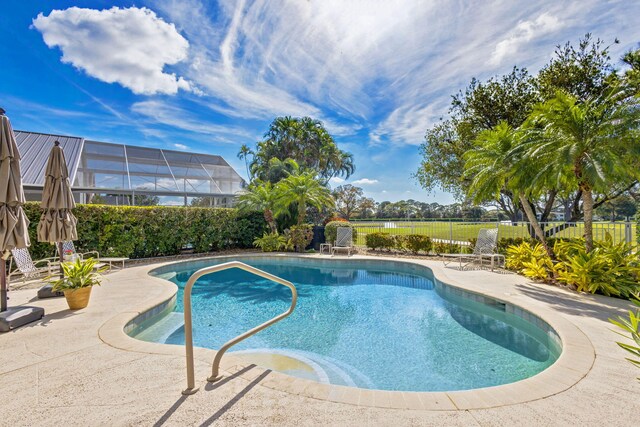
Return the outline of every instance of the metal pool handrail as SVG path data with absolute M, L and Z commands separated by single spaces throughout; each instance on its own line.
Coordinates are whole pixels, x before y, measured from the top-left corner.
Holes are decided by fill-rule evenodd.
M 297 291 L 294 285 L 290 282 L 251 266 L 238 261 L 233 261 L 222 264 L 203 268 L 192 274 L 186 284 L 184 291 L 184 307 L 185 339 L 187 374 L 187 389 L 181 393 L 187 395 L 196 393 L 198 389 L 195 385 L 193 346 L 192 320 L 191 299 L 191 291 L 194 284 L 201 277 L 213 273 L 233 268 L 238 268 L 288 287 L 291 291 L 292 295 L 292 301 L 290 307 L 286 311 L 254 328 L 226 342 L 217 352 L 214 358 L 212 366 L 212 375 L 208 379 L 209 382 L 214 382 L 222 378 L 219 374 L 219 367 L 223 354 L 232 346 L 290 315 L 293 311 L 297 302 Z

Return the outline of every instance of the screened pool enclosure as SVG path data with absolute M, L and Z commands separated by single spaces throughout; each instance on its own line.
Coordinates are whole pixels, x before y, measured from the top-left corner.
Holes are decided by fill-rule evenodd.
M 59 141 L 65 153 L 74 195 L 79 203 L 101 203 L 123 205 L 146 205 L 150 204 L 173 205 L 232 206 L 237 192 L 245 185 L 244 180 L 221 156 L 168 150 L 87 140 L 83 138 L 19 131 L 15 131 L 16 139 L 22 159 L 21 164 L 24 189 L 28 200 L 39 200 L 44 182 L 44 174 L 47 158 L 54 141 Z

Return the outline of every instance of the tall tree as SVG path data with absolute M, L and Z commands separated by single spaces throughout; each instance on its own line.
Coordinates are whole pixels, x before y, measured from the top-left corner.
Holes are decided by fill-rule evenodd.
M 364 197 L 364 193 L 362 188 L 349 184 L 336 187 L 332 192 L 336 206 L 336 211 L 343 219 L 350 220 L 353 215 L 358 213 L 362 208 L 362 203 L 368 200 Z
M 423 159 L 415 177 L 424 189 L 431 191 L 438 187 L 455 195 L 461 200 L 467 192 L 471 181 L 464 173 L 465 153 L 475 147 L 475 140 L 480 132 L 492 129 L 500 123 L 505 122 L 515 128 L 521 125 L 526 119 L 528 114 L 539 99 L 535 80 L 526 70 L 515 67 L 510 73 L 504 76 L 491 78 L 485 83 L 473 79 L 467 88 L 454 96 L 449 112 L 450 118 L 437 124 L 426 133 L 425 141 L 420 147 L 420 152 Z M 500 209 L 509 214 L 513 221 L 517 220 L 520 200 L 504 187 L 500 192 L 480 203 L 495 203 Z
M 326 207 L 334 207 L 334 201 L 328 188 L 316 178 L 312 172 L 306 171 L 300 171 L 290 175 L 278 183 L 277 186 L 280 190 L 282 195 L 282 200 L 288 205 L 296 204 L 298 212 L 297 219 L 297 225 L 305 224 L 307 206 L 312 206 L 320 210 Z
M 565 182 L 573 182 L 581 195 L 584 213 L 585 233 L 585 245 L 588 252 L 593 248 L 593 215 L 596 194 L 610 194 L 612 189 L 629 188 L 635 185 L 640 177 L 640 137 L 638 133 L 640 126 L 640 111 L 635 103 L 631 101 L 624 87 L 619 87 L 602 96 L 587 99 L 583 102 L 574 96 L 559 91 L 554 98 L 536 107 L 531 116 L 532 125 L 529 131 L 529 158 L 538 160 L 540 167 L 537 177 L 552 177 Z
M 580 102 L 584 102 L 595 97 L 605 96 L 611 85 L 616 79 L 615 69 L 611 64 L 611 59 L 609 53 L 609 48 L 602 39 L 593 40 L 592 34 L 588 33 L 579 41 L 576 48 L 569 42 L 562 46 L 557 46 L 554 56 L 547 65 L 541 69 L 536 79 L 542 101 L 554 98 L 557 91 L 561 90 L 573 96 Z M 618 43 L 617 38 L 614 43 Z
M 468 195 L 473 201 L 483 200 L 502 191 L 506 188 L 518 197 L 529 222 L 532 226 L 536 236 L 547 252 L 551 255 L 551 251 L 547 244 L 545 235 L 536 215 L 529 202 L 527 196 L 533 196 L 534 198 L 544 191 L 542 185 L 532 186 L 527 182 L 535 172 L 533 168 L 527 165 L 529 158 L 523 161 L 522 154 L 518 155 L 513 153 L 523 153 L 518 149 L 520 144 L 520 134 L 505 122 L 501 122 L 493 129 L 481 132 L 475 142 L 475 149 L 468 152 L 466 156 L 465 173 L 470 179 L 470 183 Z
M 269 129 L 264 136 L 264 140 L 258 143 L 255 155 L 250 166 L 256 177 L 266 181 L 271 159 L 276 158 L 283 161 L 289 158 L 295 160 L 301 168 L 313 170 L 324 182 L 335 176 L 343 176 L 347 178 L 354 172 L 355 168 L 352 155 L 339 149 L 333 138 L 320 122 L 309 117 L 297 118 L 288 117 L 277 117 L 271 124 Z
M 250 149 L 248 145 L 244 144 L 243 144 L 240 149 L 237 155 L 237 156 L 240 160 L 244 160 L 248 179 L 250 180 L 252 179 L 252 175 L 250 171 L 249 166 L 248 156 L 254 154 L 252 150 Z

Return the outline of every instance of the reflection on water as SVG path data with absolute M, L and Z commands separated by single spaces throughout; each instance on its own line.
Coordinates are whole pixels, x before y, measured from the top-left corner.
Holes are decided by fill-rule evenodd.
M 549 349 L 539 341 L 527 333 L 509 324 L 490 316 L 455 304 L 450 303 L 446 305 L 448 311 L 456 322 L 469 331 L 504 348 L 515 352 L 530 359 L 545 363 L 550 357 Z

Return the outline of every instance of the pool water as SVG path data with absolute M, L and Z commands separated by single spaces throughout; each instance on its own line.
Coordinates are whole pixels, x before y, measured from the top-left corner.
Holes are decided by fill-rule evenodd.
M 390 262 L 350 261 L 317 262 L 309 259 L 256 257 L 238 260 L 293 282 L 298 290 L 299 299 L 295 311 L 287 318 L 233 347 L 230 351 L 281 354 L 305 362 L 314 372 L 299 370 L 292 374 L 325 382 L 374 389 L 414 391 L 451 391 L 493 386 L 517 381 L 534 375 L 551 365 L 558 358 L 560 350 L 549 343 L 545 332 L 536 326 L 495 306 L 486 305 L 463 297 L 443 297 L 442 286 L 425 267 Z M 216 349 L 230 339 L 286 310 L 290 304 L 290 291 L 285 287 L 234 268 L 203 277 L 194 285 L 192 293 L 194 342 L 196 346 Z M 137 339 L 173 344 L 184 344 L 182 290 L 190 275 L 200 268 L 217 263 L 210 260 L 177 264 L 157 270 L 155 274 L 173 281 L 179 288 L 175 312 L 133 333 Z

